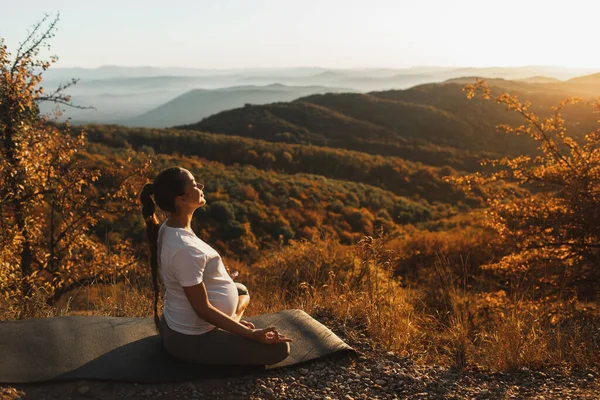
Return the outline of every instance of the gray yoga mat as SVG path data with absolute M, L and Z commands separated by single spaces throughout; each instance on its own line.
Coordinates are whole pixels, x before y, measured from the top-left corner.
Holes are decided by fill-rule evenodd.
M 0 383 L 27 383 L 84 379 L 150 383 L 183 381 L 200 379 L 204 377 L 227 377 L 266 369 L 262 367 L 209 366 L 179 361 L 164 350 L 161 340 L 156 332 L 152 318 L 134 318 L 91 316 L 67 316 L 43 319 L 8 321 L 0 321 Z M 293 339 L 290 356 L 281 362 L 265 368 L 278 368 L 302 363 L 337 353 L 348 353 L 354 351 L 330 330 L 301 310 L 288 310 L 249 318 L 257 327 L 275 326 Z

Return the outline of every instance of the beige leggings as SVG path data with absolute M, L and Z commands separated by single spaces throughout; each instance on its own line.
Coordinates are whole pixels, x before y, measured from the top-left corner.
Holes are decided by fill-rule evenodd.
M 204 364 L 223 365 L 266 365 L 275 364 L 289 356 L 290 350 L 289 343 L 265 344 L 254 341 L 217 328 L 204 334 L 198 335 L 188 335 L 172 330 L 167 324 L 163 315 L 160 319 L 160 327 L 163 345 L 170 354 L 179 359 L 186 361 Z

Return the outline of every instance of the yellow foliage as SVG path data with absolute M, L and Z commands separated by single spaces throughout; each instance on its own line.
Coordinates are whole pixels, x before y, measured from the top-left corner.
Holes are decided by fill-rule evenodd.
M 529 110 L 531 105 L 527 102 L 521 103 L 517 97 L 506 93 L 494 97 L 484 80 L 464 88 L 469 98 L 480 97 L 505 105 L 507 110 L 521 114 L 525 123 L 515 127 L 504 125 L 497 127 L 508 134 L 527 135 L 539 142 L 538 153 L 486 162 L 495 167 L 493 171 L 448 179 L 468 190 L 476 186 L 488 195 L 488 223 L 514 251 L 501 259 L 490 263 L 486 267 L 511 272 L 526 272 L 534 281 L 559 287 L 562 294 L 572 283 L 588 295 L 596 296 L 599 288 L 590 286 L 590 282 L 596 281 L 600 275 L 598 264 L 600 260 L 600 151 L 599 130 L 588 133 L 580 141 L 568 136 L 561 113 L 565 106 L 579 102 L 579 98 L 568 98 L 552 109 L 552 114 L 547 118 L 540 118 Z M 512 182 L 529 189 L 529 194 L 521 198 L 516 198 L 502 191 L 489 191 L 490 184 L 499 181 Z M 598 104 L 590 105 L 598 111 Z
M 110 241 L 97 237 L 91 230 L 100 222 L 133 210 L 139 178 L 149 169 L 149 164 L 134 162 L 129 158 L 111 159 L 103 169 L 87 167 L 81 155 L 86 145 L 85 133 L 73 133 L 67 124 L 61 130 L 45 116 L 39 114 L 37 102 L 50 101 L 60 104 L 69 104 L 70 98 L 61 92 L 71 84 L 61 86 L 54 93 L 46 94 L 41 86 L 43 73 L 56 59 L 49 62 L 35 60 L 39 50 L 53 34 L 57 20 L 52 21 L 42 33 L 47 17 L 38 23 L 12 59 L 2 39 L 0 43 L 0 134 L 3 139 L 0 144 L 0 296 L 15 302 L 31 298 L 34 293 L 43 293 L 47 302 L 52 303 L 63 293 L 73 287 L 103 280 L 108 276 L 124 274 L 135 262 L 132 249 L 116 238 Z

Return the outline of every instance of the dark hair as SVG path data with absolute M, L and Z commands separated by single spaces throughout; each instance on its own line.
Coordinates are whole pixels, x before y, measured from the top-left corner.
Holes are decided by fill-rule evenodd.
M 145 184 L 140 194 L 140 201 L 142 205 L 142 214 L 146 223 L 146 231 L 150 247 L 150 261 L 154 292 L 154 320 L 156 327 L 160 333 L 160 326 L 157 309 L 159 292 L 157 275 L 158 265 L 157 254 L 159 223 L 158 217 L 156 215 L 156 207 L 155 202 L 161 210 L 172 213 L 176 212 L 175 205 L 175 197 L 184 194 L 186 181 L 183 168 L 178 167 L 171 167 L 160 172 L 156 177 L 153 182 Z

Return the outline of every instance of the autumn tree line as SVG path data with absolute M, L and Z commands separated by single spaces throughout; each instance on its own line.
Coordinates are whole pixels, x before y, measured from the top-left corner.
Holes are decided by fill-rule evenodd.
M 411 162 L 398 157 L 386 157 L 345 149 L 267 141 L 230 135 L 172 129 L 131 128 L 114 125 L 84 125 L 89 141 L 106 145 L 115 148 L 130 147 L 139 151 L 150 151 L 156 154 L 168 154 L 191 155 L 229 165 L 239 164 L 251 165 L 263 170 L 270 170 L 287 174 L 305 173 L 319 175 L 329 178 L 367 184 L 390 191 L 399 196 L 420 198 L 432 202 L 473 205 L 481 205 L 483 201 L 481 197 L 466 194 L 458 188 L 445 181 L 442 177 L 456 175 L 458 171 L 450 167 L 432 167 L 419 162 Z

